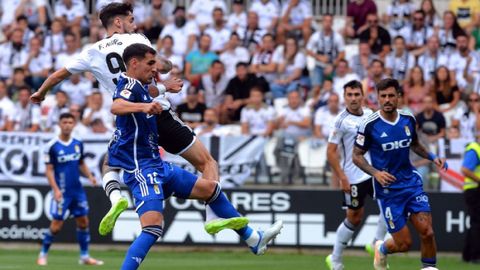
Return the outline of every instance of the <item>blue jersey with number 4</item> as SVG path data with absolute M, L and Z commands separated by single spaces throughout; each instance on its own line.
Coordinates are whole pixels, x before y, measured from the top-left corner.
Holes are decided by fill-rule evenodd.
M 415 168 L 411 163 L 409 158 L 410 148 L 412 141 L 417 139 L 415 118 L 409 113 L 398 110 L 398 116 L 395 122 L 391 122 L 383 118 L 378 110 L 367 118 L 367 119 L 359 128 L 355 144 L 358 147 L 369 152 L 371 158 L 372 166 L 378 170 L 385 171 L 395 176 L 396 181 L 386 187 L 382 187 L 376 180 L 375 185 L 377 196 L 382 196 L 382 193 L 388 193 L 388 190 L 398 190 L 402 189 L 422 186 L 422 180 Z
M 153 167 L 159 168 L 164 165 L 159 155 L 158 140 L 158 134 L 155 115 L 149 115 L 145 113 L 132 113 L 124 115 L 118 115 L 116 119 L 116 128 L 109 146 L 109 166 L 123 169 L 129 171 Z M 114 100 L 120 98 L 130 102 L 139 103 L 150 103 L 154 100 L 149 94 L 148 87 L 143 85 L 137 80 L 122 74 L 119 79 L 117 87 L 113 97 Z

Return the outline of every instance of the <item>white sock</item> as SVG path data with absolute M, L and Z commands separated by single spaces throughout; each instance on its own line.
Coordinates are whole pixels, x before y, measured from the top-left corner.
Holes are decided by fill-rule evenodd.
M 255 230 L 254 229 L 252 233 L 245 241 L 249 247 L 253 247 L 257 245 L 260 239 L 259 233 Z
M 204 206 L 206 207 L 206 222 L 208 222 L 212 220 L 218 219 L 219 218 L 213 211 L 209 205 Z
M 373 242 L 374 243 L 378 240 L 384 240 L 385 236 L 387 233 L 387 227 L 382 211 L 380 211 L 379 215 L 379 219 L 377 225 L 376 234 L 374 239 Z
M 342 261 L 342 257 L 343 251 L 346 247 L 349 241 L 351 240 L 354 233 L 355 227 L 349 222 L 345 219 L 339 226 L 336 232 L 337 237 L 333 248 L 332 256 L 332 260 L 336 262 L 340 262 Z
M 109 171 L 103 176 L 102 181 L 102 185 L 109 198 L 112 205 L 116 203 L 119 199 L 123 197 L 120 192 L 120 177 L 117 171 Z

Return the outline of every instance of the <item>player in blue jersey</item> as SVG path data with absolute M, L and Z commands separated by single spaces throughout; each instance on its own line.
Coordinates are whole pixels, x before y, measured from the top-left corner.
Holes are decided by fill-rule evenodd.
M 447 165 L 444 159 L 439 158 L 425 148 L 419 141 L 417 137 L 415 118 L 410 114 L 397 109 L 400 87 L 398 81 L 391 79 L 384 79 L 377 84 L 378 98 L 380 109 L 368 117 L 359 128 L 353 152 L 353 162 L 361 169 L 375 178 L 375 193 L 392 238 L 385 241 L 377 241 L 375 247 L 374 269 L 387 269 L 387 254 L 409 251 L 412 242 L 410 232 L 406 224 L 408 218 L 419 234 L 421 242 L 421 260 L 423 268 L 436 269 L 436 246 L 432 224 L 431 210 L 428 196 L 423 190 L 422 178 L 410 162 L 409 155 L 410 149 L 422 157 L 430 160 L 439 168 L 447 169 Z M 371 164 L 369 164 L 364 155 L 368 150 L 370 154 Z
M 222 192 L 218 183 L 198 177 L 170 163 L 163 162 L 160 157 L 158 147 L 158 133 L 157 120 L 154 116 L 162 111 L 161 105 L 153 101 L 148 91 L 148 86 L 156 72 L 155 50 L 143 44 L 134 44 L 127 47 L 122 55 L 127 67 L 126 73 L 121 75 L 114 95 L 111 110 L 113 114 L 117 115 L 116 121 L 117 127 L 109 146 L 109 166 L 124 170 L 124 181 L 133 194 L 135 207 L 141 223 L 142 231 L 138 238 L 133 242 L 128 251 L 121 269 L 137 269 L 151 247 L 163 233 L 163 200 L 174 194 L 178 198 L 203 200 L 214 212 L 219 217 L 227 219 L 241 216 Z M 279 221 L 263 232 L 256 231 L 244 224 L 235 230 L 257 256 L 264 253 L 269 242 L 280 233 L 283 222 Z
M 88 202 L 80 180 L 80 173 L 86 176 L 94 186 L 96 184 L 96 180 L 84 162 L 83 143 L 70 136 L 75 125 L 75 119 L 73 115 L 68 113 L 60 114 L 59 121 L 60 135 L 49 142 L 45 150 L 46 175 L 53 192 L 53 197 L 50 210 L 53 219 L 50 225 L 49 231 L 45 233 L 40 254 L 37 260 L 37 265 L 47 265 L 47 254 L 55 236 L 61 229 L 65 220 L 71 215 L 75 218 L 77 226 L 77 237 L 80 247 L 80 258 L 79 263 L 89 265 L 101 265 L 104 263 L 89 256 L 88 246 L 90 240 L 88 214 Z

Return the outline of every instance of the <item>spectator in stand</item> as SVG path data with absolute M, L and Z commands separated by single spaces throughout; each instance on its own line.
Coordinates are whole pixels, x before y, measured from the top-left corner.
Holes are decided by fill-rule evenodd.
M 238 30 L 237 31 L 241 40 L 241 45 L 249 50 L 250 53 L 252 54 L 257 51 L 259 47 L 261 47 L 262 42 L 263 38 L 267 33 L 267 31 L 259 27 L 259 21 L 258 14 L 254 12 L 250 11 L 247 15 L 247 26 Z
M 261 42 L 260 50 L 254 54 L 252 58 L 252 62 L 250 66 L 250 71 L 260 77 L 263 77 L 269 84 L 273 83 L 276 78 L 276 65 L 273 60 L 273 56 L 275 48 L 275 42 L 272 34 L 265 34 L 262 39 L 262 44 Z
M 219 113 L 220 109 L 223 104 L 225 96 L 225 91 L 229 80 L 226 78 L 225 73 L 224 65 L 220 60 L 215 60 L 211 65 L 209 72 L 201 77 L 200 90 L 200 101 L 204 103 L 209 108 L 215 109 Z
M 327 142 L 329 135 L 332 130 L 334 121 L 336 117 L 340 111 L 340 107 L 339 96 L 335 93 L 330 95 L 328 99 L 327 106 L 320 107 L 315 113 L 314 120 L 314 124 L 313 135 L 317 142 L 320 142 L 321 146 Z
M 15 115 L 15 106 L 14 104 L 8 96 L 7 94 L 7 90 L 5 82 L 0 80 L 0 131 L 9 131 L 13 129 L 13 123 Z
M 311 134 L 311 114 L 309 108 L 302 106 L 301 94 L 297 91 L 293 91 L 288 93 L 288 105 L 283 111 L 279 113 L 277 120 L 277 125 L 279 129 L 283 131 L 283 136 L 293 138 L 298 141 L 307 137 Z
M 149 40 L 154 41 L 158 40 L 159 35 L 164 27 L 168 23 L 173 21 L 173 15 L 174 8 L 173 4 L 169 1 L 161 0 L 152 0 L 150 5 L 146 9 L 145 13 L 146 15 L 146 19 L 144 23 L 144 31 L 145 35 Z
M 91 81 L 83 77 L 80 73 L 70 75 L 69 80 L 65 80 L 60 86 L 60 89 L 66 93 L 69 98 L 70 104 L 77 104 L 81 106 L 85 106 L 87 102 L 87 98 L 92 94 L 93 85 Z
M 45 28 L 48 18 L 47 4 L 45 0 L 23 0 L 21 1 L 2 1 L 2 8 L 3 12 L 1 22 L 2 27 L 8 27 L 9 24 L 13 23 L 14 19 L 20 16 L 24 16 L 27 18 L 29 27 L 32 29 L 39 27 Z
M 185 11 L 184 7 L 176 7 L 174 11 L 174 17 L 173 22 L 168 23 L 163 29 L 160 35 L 159 42 L 167 36 L 171 36 L 173 39 L 173 43 L 176 44 L 173 48 L 173 52 L 177 55 L 183 57 L 189 53 L 193 48 L 196 42 L 197 37 L 200 33 L 197 25 L 193 22 L 187 22 Z M 162 43 L 157 43 L 157 47 L 159 50 L 162 49 L 161 44 Z
M 219 136 L 223 135 L 222 128 L 223 127 L 219 124 L 218 117 L 218 113 L 213 109 L 206 109 L 203 116 L 204 122 L 200 125 L 197 126 L 194 130 L 195 134 L 198 136 Z
M 475 17 L 475 20 L 472 26 L 470 34 L 470 38 L 469 43 L 470 49 L 475 51 L 480 52 L 480 13 L 479 15 Z
M 30 29 L 28 25 L 28 20 L 26 16 L 24 15 L 19 15 L 16 19 L 16 27 L 20 28 L 23 32 L 24 33 L 23 36 L 22 43 L 26 45 L 27 48 L 29 48 L 30 41 L 35 35 L 35 33 L 31 30 Z
M 478 131 L 480 116 L 480 98 L 479 94 L 475 93 L 470 93 L 468 96 L 467 109 L 459 108 L 456 112 L 452 120 L 452 128 L 457 129 L 461 138 L 467 141 L 474 141 Z
M 227 20 L 227 26 L 232 32 L 236 32 L 247 27 L 247 14 L 244 9 L 244 1 L 242 0 L 234 0 L 232 4 L 232 11 Z
M 341 59 L 338 63 L 338 64 L 335 70 L 335 75 L 333 79 L 333 89 L 334 91 L 340 99 L 340 104 L 342 105 L 344 104 L 344 100 L 343 95 L 344 90 L 343 88 L 345 84 L 353 80 L 360 80 L 358 76 L 350 70 L 348 61 Z
M 424 12 L 425 16 L 425 22 L 426 26 L 430 27 L 436 30 L 443 24 L 442 20 L 438 14 L 434 4 L 433 0 L 422 0 L 420 7 L 420 9 Z
M 66 50 L 66 46 L 63 33 L 64 30 L 61 22 L 60 19 L 54 19 L 51 24 L 51 28 L 45 36 L 45 38 L 43 42 L 43 46 L 42 51 L 45 52 L 50 52 L 52 56 L 53 57 Z
M 341 59 L 344 59 L 345 55 L 344 41 L 341 35 L 334 31 L 333 30 L 333 15 L 329 14 L 323 15 L 322 24 L 322 30 L 314 33 L 308 42 L 306 48 L 306 54 L 316 59 L 312 79 L 312 85 L 315 91 L 319 91 L 322 84 L 324 76 L 330 76 Z
M 176 112 L 182 121 L 186 123 L 190 128 L 194 129 L 200 125 L 204 121 L 203 117 L 204 113 L 207 108 L 204 103 L 200 103 L 199 98 L 198 90 L 194 87 L 190 86 L 187 90 L 186 102 L 181 104 L 177 106 Z
M 429 143 L 437 142 L 440 138 L 444 138 L 446 134 L 445 130 L 446 128 L 446 123 L 443 114 L 435 109 L 435 104 L 433 99 L 429 94 L 423 98 L 423 111 L 422 111 L 416 115 L 416 118 L 419 130 L 423 132 L 427 136 Z
M 212 42 L 210 48 L 210 49 L 218 54 L 222 53 L 224 51 L 227 44 L 229 40 L 231 35 L 231 31 L 226 27 L 224 19 L 224 13 L 222 8 L 216 7 L 213 11 L 212 15 L 213 19 L 213 23 L 203 32 L 208 35 L 212 38 Z
M 56 103 L 53 107 L 49 108 L 46 124 L 45 131 L 53 131 L 55 127 L 59 126 L 57 124 L 59 120 L 59 116 L 63 113 L 69 112 L 69 101 L 68 96 L 64 91 L 60 90 L 55 93 L 55 97 Z
M 14 73 L 12 79 L 8 80 L 7 83 L 7 89 L 9 97 L 14 101 L 16 101 L 18 97 L 18 90 L 23 87 L 28 86 L 29 88 L 29 85 L 27 85 L 26 78 L 25 70 L 23 68 L 19 67 L 14 69 Z
M 417 63 L 418 66 L 422 67 L 424 74 L 424 81 L 431 82 L 434 77 L 436 69 L 440 66 L 444 65 L 446 66 L 448 62 L 448 58 L 445 54 L 440 51 L 440 46 L 439 39 L 436 35 L 432 35 L 428 40 L 426 49 L 424 53 L 419 56 Z
M 277 30 L 277 42 L 282 44 L 285 40 L 286 36 L 292 36 L 292 35 L 301 39 L 306 43 L 309 40 L 312 33 L 312 7 L 311 3 L 306 1 L 300 0 L 288 0 L 283 3 L 282 11 Z
M 162 74 L 160 78 L 161 78 L 160 82 L 167 79 L 171 77 L 179 78 L 182 79 L 183 83 L 182 90 L 181 88 L 180 92 L 175 93 L 167 92 L 165 94 L 166 97 L 170 103 L 172 110 L 176 109 L 178 105 L 182 104 L 186 99 L 187 95 L 187 91 L 191 86 L 191 84 L 183 78 L 183 73 L 181 69 L 177 65 L 173 65 L 171 70 L 170 72 L 166 74 Z
M 242 108 L 240 121 L 241 123 L 242 134 L 249 135 L 254 135 L 268 137 L 272 136 L 274 129 L 275 111 L 273 107 L 265 104 L 263 99 L 264 97 L 263 90 L 258 87 L 253 87 L 250 91 L 250 95 L 245 107 Z
M 55 14 L 55 18 L 61 20 L 62 24 L 71 32 L 75 35 L 78 47 L 80 42 L 81 34 L 82 30 L 86 30 L 88 27 L 88 23 L 86 19 L 87 11 L 85 6 L 85 2 L 80 0 L 57 0 L 54 7 Z
M 430 161 L 419 156 L 413 151 L 411 151 L 409 156 L 412 164 L 420 175 L 422 177 L 423 187 L 425 191 L 430 190 L 438 190 L 438 185 L 437 181 L 434 182 L 430 180 L 429 174 L 431 170 L 430 165 Z M 417 129 L 417 136 L 420 143 L 425 146 L 429 147 L 430 143 L 427 136 L 419 129 Z
M 328 100 L 331 94 L 336 94 L 334 90 L 333 89 L 333 82 L 331 78 L 326 78 L 323 83 L 321 90 L 317 91 L 314 91 L 312 95 L 312 101 L 310 105 L 314 112 L 315 111 L 319 108 L 324 106 L 327 105 Z
M 394 49 L 386 58 L 386 63 L 385 65 L 387 73 L 402 84 L 402 82 L 406 79 L 408 75 L 408 71 L 415 65 L 415 58 L 413 54 L 408 51 L 406 47 L 405 40 L 402 36 L 398 36 L 394 38 Z
M 417 56 L 424 52 L 427 42 L 428 38 L 432 36 L 434 32 L 433 28 L 430 27 L 425 24 L 425 13 L 421 10 L 416 10 L 413 15 L 413 24 L 403 27 L 400 31 L 400 35 L 404 37 L 406 42 L 407 49 L 415 56 Z
M 456 48 L 456 40 L 459 35 L 465 35 L 465 31 L 461 28 L 454 13 L 448 10 L 444 12 L 443 19 L 443 26 L 439 29 L 437 34 L 440 39 L 440 47 L 442 48 L 442 52 L 448 55 L 452 54 Z
M 180 70 L 183 70 L 184 66 L 184 60 L 182 56 L 174 53 L 174 52 L 176 45 L 172 36 L 166 35 L 160 41 L 159 39 L 160 44 L 158 52 L 159 55 L 165 59 L 169 60 L 172 64 L 172 65 L 176 65 Z
M 450 71 L 452 77 L 454 76 L 455 79 L 459 88 L 463 90 L 467 89 L 468 83 L 468 73 L 472 73 L 479 71 L 478 62 L 478 57 L 477 53 L 469 48 L 469 43 L 468 38 L 465 33 L 465 35 L 458 35 L 456 39 L 457 43 L 457 48 L 455 52 L 450 56 L 449 61 L 448 68 Z M 463 72 L 467 71 L 467 73 Z
M 82 119 L 83 111 L 81 106 L 76 104 L 73 104 L 69 106 L 68 111 L 69 112 L 74 116 L 76 124 L 73 130 L 72 135 L 76 137 L 82 138 L 86 135 L 91 134 L 91 133 L 90 129 L 83 124 Z M 55 126 L 55 131 L 53 132 L 57 133 L 60 131 L 58 127 L 58 125 Z
M 213 62 L 219 58 L 214 52 L 210 50 L 211 40 L 211 36 L 204 34 L 200 38 L 199 49 L 191 52 L 186 56 L 185 62 L 185 75 L 186 79 L 192 83 L 193 85 L 198 86 L 200 82 L 201 77 L 208 72 L 209 69 Z
M 14 131 L 36 132 L 40 130 L 40 120 L 41 114 L 39 105 L 35 104 L 29 102 L 30 95 L 32 94 L 29 87 L 23 86 L 18 91 L 18 101 L 15 105 L 14 116 L 13 121 Z
M 353 72 L 358 75 L 358 76 L 361 80 L 365 79 L 368 75 L 368 70 L 373 60 L 378 58 L 377 56 L 371 53 L 369 44 L 368 43 L 364 41 L 359 43 L 359 53 L 356 55 L 354 55 L 350 62 L 351 62 L 351 67 Z
M 394 36 L 401 35 L 400 31 L 402 28 L 411 26 L 411 17 L 415 9 L 415 5 L 408 0 L 394 0 L 387 6 L 387 11 L 385 15 L 383 20 L 385 25 L 389 25 L 387 28 L 391 37 L 396 37 Z
M 346 37 L 353 38 L 359 37 L 358 36 L 363 29 L 360 28 L 368 23 L 368 18 L 367 18 L 369 14 L 377 14 L 377 8 L 375 2 L 372 0 L 357 0 L 355 1 L 350 1 L 347 6 L 347 12 L 346 25 L 343 31 L 343 35 Z
M 227 9 L 225 1 L 221 0 L 194 0 L 191 4 L 188 11 L 188 18 L 195 21 L 198 27 L 200 27 L 200 31 L 203 32 L 207 27 L 213 23 L 212 18 L 212 13 L 215 8 L 221 8 L 225 14 L 226 11 L 227 13 Z
M 430 91 L 435 98 L 436 104 L 436 109 L 444 114 L 448 126 L 460 100 L 461 95 L 459 89 L 456 84 L 454 78 L 452 78 L 450 73 L 445 66 L 440 66 L 435 73 L 434 82 Z
M 240 40 L 238 34 L 235 32 L 233 32 L 230 37 L 230 39 L 226 46 L 226 50 L 219 56 L 221 62 L 225 63 L 226 69 L 226 76 L 230 79 L 234 77 L 236 72 L 236 68 L 237 64 L 242 62 L 247 64 L 250 60 L 250 55 L 247 49 L 238 45 L 240 45 Z
M 266 31 L 270 33 L 274 33 L 278 22 L 280 11 L 278 6 L 273 1 L 267 0 L 261 0 L 253 3 L 251 6 L 249 11 L 257 14 L 259 18 L 259 28 Z
M 289 37 L 283 46 L 277 48 L 274 53 L 272 61 L 276 64 L 276 73 L 277 77 L 275 81 L 270 85 L 273 97 L 278 98 L 285 97 L 287 93 L 298 90 L 300 84 L 300 80 L 303 71 L 306 66 L 306 57 L 300 50 L 296 39 Z
M 102 120 L 103 119 L 97 118 L 90 123 L 89 132 L 95 134 L 109 134 L 110 132 L 110 131 L 106 126 Z
M 480 13 L 480 2 L 476 0 L 450 0 L 448 9 L 454 13 L 457 16 L 459 24 L 462 28 L 466 29 L 472 25 L 474 21 L 476 15 Z
M 230 80 L 226 88 L 224 105 L 220 114 L 220 122 L 223 123 L 235 122 L 240 120 L 240 112 L 247 103 L 249 98 L 251 89 L 255 86 L 265 92 L 269 89 L 265 89 L 265 87 L 269 87 L 267 83 L 263 83 L 264 86 L 262 88 L 262 83 L 258 77 L 254 74 L 248 72 L 248 66 L 246 62 L 241 62 L 236 65 L 236 76 Z
M 367 24 L 360 30 L 364 29 L 359 35 L 360 41 L 365 41 L 369 43 L 372 53 L 378 55 L 383 60 L 390 51 L 391 38 L 387 30 L 380 26 L 379 23 L 378 17 L 376 13 L 372 13 L 367 16 Z
M 133 8 L 133 14 L 136 26 L 137 26 L 137 30 L 142 31 L 143 31 L 147 17 L 148 16 L 146 12 L 147 8 L 145 4 L 144 5 L 145 1 L 139 0 L 123 0 L 123 2 L 130 4 Z
M 0 46 L 0 79 L 5 81 L 11 78 L 13 74 L 13 70 L 18 67 L 23 67 L 27 61 L 28 57 L 28 53 L 25 49 L 25 44 L 22 43 L 23 37 L 23 32 L 20 28 L 15 28 L 11 34 L 9 41 L 5 43 Z
M 423 75 L 423 71 L 421 66 L 414 66 L 410 71 L 408 76 L 403 86 L 404 94 L 404 102 L 412 111 L 415 114 L 419 113 L 425 105 L 422 100 L 429 94 L 430 90 L 430 84 L 425 81 Z
M 82 121 L 85 126 L 90 126 L 93 121 L 99 118 L 109 130 L 113 132 L 113 119 L 112 115 L 108 109 L 104 108 L 103 103 L 103 97 L 101 92 L 94 90 L 88 98 L 87 106 L 83 112 Z
M 379 107 L 377 96 L 376 85 L 383 79 L 387 77 L 385 73 L 385 67 L 382 61 L 378 59 L 374 59 L 371 64 L 370 69 L 369 67 L 368 77 L 362 81 L 362 87 L 364 90 L 365 101 L 365 105 L 372 110 L 376 111 Z
M 56 57 L 54 68 L 57 70 L 64 67 L 68 63 L 74 60 L 80 52 L 78 45 L 78 42 L 76 37 L 73 33 L 69 32 L 67 32 L 64 36 L 65 46 L 66 44 L 66 50 L 63 52 L 59 53 Z
M 50 52 L 41 52 L 41 40 L 37 37 L 35 37 L 30 40 L 30 45 L 29 54 L 26 62 L 24 68 L 27 72 L 27 80 L 34 89 L 38 89 L 47 77 L 52 66 L 52 57 Z

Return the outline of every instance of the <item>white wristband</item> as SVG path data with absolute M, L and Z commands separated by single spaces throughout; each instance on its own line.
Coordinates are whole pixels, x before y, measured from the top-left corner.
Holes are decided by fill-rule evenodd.
M 166 85 L 164 85 L 160 83 L 156 85 L 157 88 L 159 92 L 159 95 L 161 95 L 165 94 L 166 90 L 167 90 L 165 86 Z

